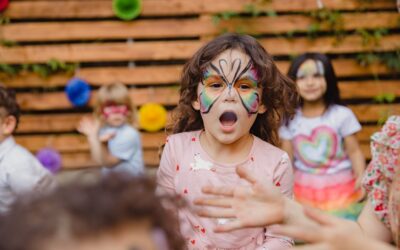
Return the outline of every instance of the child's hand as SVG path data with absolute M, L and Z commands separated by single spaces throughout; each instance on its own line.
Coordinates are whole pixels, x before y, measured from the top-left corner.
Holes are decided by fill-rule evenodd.
M 218 225 L 215 232 L 226 232 L 241 228 L 252 227 L 263 227 L 268 225 L 282 222 L 284 220 L 285 200 L 279 189 L 270 183 L 258 181 L 248 170 L 242 167 L 238 167 L 237 172 L 239 176 L 252 184 L 248 187 L 240 186 L 224 186 L 220 187 L 210 186 L 203 188 L 203 193 L 219 196 L 217 197 L 195 199 L 195 204 L 207 206 L 215 208 L 201 208 L 198 213 L 200 216 L 218 218 L 230 218 L 235 219 L 222 225 Z
M 100 129 L 100 121 L 96 119 L 89 117 L 85 117 L 80 120 L 80 121 L 77 128 L 78 132 L 79 132 L 89 137 L 97 137 Z
M 105 143 L 112 139 L 115 135 L 115 133 L 108 133 L 104 134 L 99 137 L 100 142 Z

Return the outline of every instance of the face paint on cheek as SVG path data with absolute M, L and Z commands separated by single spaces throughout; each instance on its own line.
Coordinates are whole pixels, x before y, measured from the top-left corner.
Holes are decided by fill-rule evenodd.
M 203 113 L 208 113 L 213 105 L 220 95 L 221 93 L 217 91 L 215 92 L 211 91 L 207 91 L 207 87 L 205 87 L 209 85 L 209 82 L 213 82 L 215 77 L 216 76 L 213 76 L 210 70 L 206 70 L 203 75 L 203 80 L 201 83 L 202 88 L 200 93 L 198 97 L 199 98 L 200 108 L 200 112 Z
M 260 100 L 258 92 L 258 80 L 259 82 L 258 72 L 254 66 L 252 65 L 244 79 L 238 81 L 237 85 L 239 94 L 243 105 L 247 111 L 249 115 L 257 113 L 260 105 Z M 246 92 L 242 91 L 240 91 L 240 88 L 241 84 L 247 85 L 251 90 L 247 90 Z
M 204 91 L 202 91 L 199 96 L 200 109 L 201 113 L 208 113 L 210 110 L 214 102 L 213 100 L 214 99 L 207 95 L 208 94 Z
M 260 101 L 259 94 L 255 91 L 251 91 L 251 92 L 244 94 L 242 94 L 240 95 L 242 103 L 249 114 L 249 115 L 254 114 L 255 114 L 258 112 Z

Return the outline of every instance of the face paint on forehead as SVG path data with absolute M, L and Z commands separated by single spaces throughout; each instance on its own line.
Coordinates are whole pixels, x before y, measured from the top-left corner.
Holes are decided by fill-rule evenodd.
M 306 60 L 299 68 L 296 75 L 296 78 L 299 78 L 309 76 L 318 75 L 323 76 L 324 74 L 324 70 L 323 63 L 319 60 Z
M 242 62 L 240 58 L 235 58 L 229 66 L 229 63 L 225 60 L 227 59 L 219 59 L 218 63 L 218 67 L 211 63 L 211 68 L 220 76 L 230 89 L 231 89 L 234 83 L 244 74 L 252 67 L 252 65 L 251 61 L 248 62 L 246 66 L 242 69 L 241 70 Z

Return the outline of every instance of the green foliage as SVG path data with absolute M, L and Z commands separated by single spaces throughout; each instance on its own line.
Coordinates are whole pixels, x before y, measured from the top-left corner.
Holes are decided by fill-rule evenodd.
M 2 72 L 10 76 L 13 76 L 18 74 L 20 70 L 17 68 L 7 64 L 0 64 L 0 72 Z
M 15 41 L 5 40 L 0 40 L 0 45 L 6 47 L 12 47 L 18 45 Z
M 55 59 L 52 59 L 44 64 L 28 64 L 16 65 L 0 64 L 0 71 L 10 76 L 14 76 L 23 71 L 33 72 L 43 77 L 47 77 L 50 75 L 63 72 L 69 74 L 73 74 L 76 69 L 79 65 L 76 63 L 66 63 Z
M 10 23 L 10 19 L 11 18 L 7 17 L 0 15 L 0 25 L 5 25 Z
M 373 53 L 360 53 L 362 54 L 358 54 L 356 58 L 358 63 L 362 66 L 365 67 L 377 62 L 381 61 L 380 60 L 379 56 Z
M 251 16 L 256 17 L 262 14 L 262 11 L 259 9 L 253 4 L 246 4 L 244 7 L 245 14 L 246 13 L 251 14 Z
M 396 97 L 397 96 L 393 93 L 382 93 L 374 97 L 374 101 L 378 103 L 393 103 Z
M 398 73 L 400 72 L 400 49 L 397 49 L 397 50 L 389 52 L 381 53 L 377 53 L 371 52 L 358 54 L 356 58 L 358 62 L 360 65 L 365 67 L 370 65 L 374 63 L 381 63 L 385 65 L 391 70 Z
M 373 29 L 375 30 L 358 29 L 356 30 L 356 34 L 360 35 L 362 39 L 362 45 L 365 46 L 371 45 L 378 46 L 380 45 L 380 42 L 383 36 L 388 34 L 388 30 L 384 28 Z
M 393 71 L 398 72 L 400 72 L 400 49 L 397 49 L 397 50 L 393 52 L 383 53 L 381 57 L 381 61 L 390 69 Z
M 328 27 L 329 31 L 333 32 L 337 39 L 341 39 L 344 35 L 344 23 L 342 15 L 339 11 L 323 8 L 313 11 L 309 12 L 309 16 L 313 18 L 314 22 L 309 25 L 307 33 L 308 33 L 308 37 L 312 39 L 316 38 L 317 34 L 321 29 L 322 25 Z

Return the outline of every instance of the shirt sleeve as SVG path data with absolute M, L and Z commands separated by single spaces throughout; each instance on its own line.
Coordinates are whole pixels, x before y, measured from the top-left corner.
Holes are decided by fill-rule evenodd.
M 353 134 L 361 130 L 361 126 L 353 112 L 348 108 L 344 107 L 343 111 L 342 124 L 339 130 L 342 136 L 345 137 Z
M 291 199 L 293 198 L 293 187 L 294 179 L 292 166 L 288 154 L 284 153 L 277 167 L 276 167 L 273 180 L 275 185 L 280 188 L 282 193 L 287 197 Z M 284 236 L 271 233 L 271 229 L 276 226 L 270 226 L 266 228 L 265 236 L 266 236 L 265 242 L 262 249 L 274 250 L 274 249 L 278 250 L 283 249 L 288 249 L 292 247 L 294 243 L 292 239 Z
M 50 191 L 54 189 L 56 185 L 55 180 L 51 173 L 44 168 L 37 159 L 32 156 L 22 156 L 17 159 L 13 159 L 13 163 L 6 176 L 8 183 L 11 189 L 14 194 L 19 195 L 30 192 L 37 194 L 45 193 Z
M 167 139 L 162 155 L 159 168 L 158 167 L 157 174 L 157 192 L 162 193 L 175 194 L 175 188 L 174 179 L 177 166 L 177 163 L 175 158 L 174 151 L 172 146 L 172 142 L 171 138 L 167 138 Z
M 279 134 L 280 138 L 285 140 L 289 140 L 293 139 L 293 136 L 288 127 L 289 126 L 283 125 L 279 128 Z
M 133 156 L 138 150 L 141 150 L 141 142 L 140 135 L 137 131 L 133 130 L 134 129 L 130 130 L 127 129 L 110 140 L 108 144 L 108 148 L 111 154 L 117 158 L 124 161 L 130 160 Z

